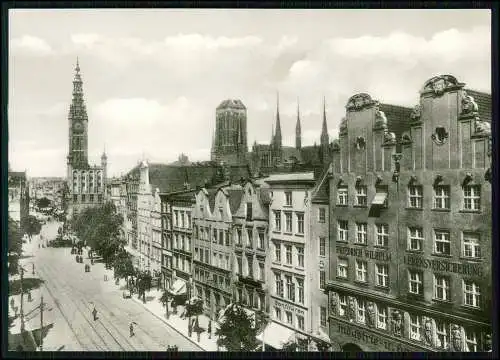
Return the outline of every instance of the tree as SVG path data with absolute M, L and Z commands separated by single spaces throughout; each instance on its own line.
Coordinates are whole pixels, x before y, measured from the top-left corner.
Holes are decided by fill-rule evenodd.
M 36 206 L 40 209 L 49 207 L 51 204 L 51 200 L 46 197 L 41 197 L 43 198 L 38 199 L 36 203 Z
M 317 340 L 316 342 L 316 346 L 319 352 L 329 351 L 330 349 L 330 344 L 328 342 L 322 341 Z
M 256 338 L 257 330 L 254 326 L 253 321 L 241 306 L 236 304 L 232 304 L 224 311 L 224 318 L 218 329 L 216 330 L 215 335 L 218 336 L 217 344 L 224 347 L 229 351 L 254 351 L 258 344 Z
M 40 233 L 42 226 L 36 217 L 32 215 L 28 215 L 23 221 L 22 227 L 25 233 L 29 236 L 31 242 L 32 235 L 37 235 Z
M 129 277 L 134 275 L 135 271 L 133 265 L 131 257 L 127 252 L 123 250 L 118 253 L 114 260 L 113 264 L 114 270 L 114 274 L 116 279 L 122 279 L 120 278 L 126 279 L 127 287 L 128 289 L 128 281 Z
M 22 239 L 18 223 L 9 216 L 8 221 L 8 275 L 15 275 L 19 273 L 18 268 L 19 258 L 22 254 Z

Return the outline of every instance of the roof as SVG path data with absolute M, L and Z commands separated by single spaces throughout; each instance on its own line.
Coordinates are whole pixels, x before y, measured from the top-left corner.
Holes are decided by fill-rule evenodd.
M 294 157 L 296 158 L 298 162 L 300 162 L 302 158 L 301 153 L 302 152 L 294 147 L 288 146 L 282 146 L 282 150 L 283 160 L 286 161 Z
M 184 190 L 185 183 L 189 184 L 191 188 L 195 188 L 198 186 L 204 186 L 207 182 L 210 183 L 214 177 L 216 169 L 212 166 L 203 167 L 181 166 L 170 165 L 151 163 L 149 166 L 149 181 L 153 190 L 157 188 L 162 192 L 165 193 L 180 191 Z
M 491 94 L 481 92 L 474 90 L 466 89 L 467 94 L 473 97 L 475 101 L 478 106 L 478 110 L 480 118 L 483 121 L 492 122 L 492 111 Z
M 17 172 L 10 171 L 9 170 L 8 175 L 11 179 L 26 179 L 26 172 Z
M 403 133 L 410 130 L 410 121 L 409 121 L 411 113 L 413 110 L 412 108 L 389 104 L 380 104 L 379 108 L 385 115 L 387 119 L 387 126 L 389 132 L 394 132 L 397 140 L 401 139 Z M 396 151 L 399 152 L 402 145 L 398 142 L 396 146 Z
M 237 99 L 228 99 L 223 101 L 217 106 L 217 110 L 222 109 L 228 108 L 235 109 L 246 109 L 245 105 L 243 104 L 241 100 Z
M 188 191 L 182 192 L 170 195 L 169 200 L 174 203 L 175 202 L 190 202 L 195 203 L 195 196 L 197 191 L 195 190 L 190 190 Z
M 326 168 L 325 168 L 322 173 L 318 176 L 317 177 L 317 182 L 316 182 L 312 197 L 312 202 L 328 202 L 329 200 L 328 189 L 329 191 L 329 182 L 326 177 L 327 177 L 330 170 L 330 166 Z
M 308 163 L 315 164 L 320 162 L 319 152 L 320 152 L 321 147 L 316 145 L 311 145 L 313 146 L 305 146 L 301 148 L 302 162 L 304 163 Z
M 241 186 L 238 187 L 240 188 L 231 188 L 226 190 L 227 193 L 229 198 L 229 202 L 231 213 L 234 214 L 239 208 L 243 194 L 243 190 Z
M 294 173 L 274 174 L 270 175 L 266 181 L 268 183 L 284 182 L 303 181 L 313 181 L 315 180 L 314 173 L 312 172 L 309 172 L 305 173 Z

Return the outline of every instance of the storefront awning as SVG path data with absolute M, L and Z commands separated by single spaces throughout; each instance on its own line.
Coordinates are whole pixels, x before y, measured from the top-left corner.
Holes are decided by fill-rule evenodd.
M 383 192 L 379 192 L 381 193 L 376 193 L 374 198 L 372 202 L 372 205 L 384 205 L 385 201 L 386 201 L 387 193 Z
M 256 337 L 258 341 L 264 341 L 264 343 L 269 345 L 276 349 L 282 349 L 283 345 L 287 343 L 294 335 L 294 331 L 280 324 L 275 322 L 271 322 L 264 330 L 263 332 Z
M 176 279 L 178 280 L 175 280 L 170 290 L 173 295 L 180 295 L 186 293 L 186 282 L 180 279 Z

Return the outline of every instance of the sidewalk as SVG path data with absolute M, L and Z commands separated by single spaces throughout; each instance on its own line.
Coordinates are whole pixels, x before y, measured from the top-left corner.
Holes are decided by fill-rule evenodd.
M 190 338 L 188 335 L 188 318 L 181 318 L 180 316 L 184 311 L 184 306 L 177 306 L 177 314 L 173 314 L 173 308 L 172 310 L 169 304 L 169 318 L 166 317 L 166 310 L 159 300 L 161 297 L 163 290 L 159 291 L 155 288 L 150 291 L 146 291 L 146 301 L 145 305 L 137 296 L 135 292 L 130 300 L 134 301 L 143 305 L 145 309 L 169 326 L 181 335 L 190 340 L 192 343 L 206 351 L 224 351 L 224 349 L 217 346 L 215 332 L 217 326 L 216 322 L 212 321 L 212 335 L 210 339 L 206 330 L 208 329 L 209 318 L 204 315 L 199 315 L 198 318 L 200 327 L 205 330 L 200 335 L 200 342 L 197 341 L 197 334 L 193 332 Z M 102 267 L 102 271 L 107 275 L 109 280 L 103 283 L 115 289 L 123 287 L 126 285 L 125 280 L 121 279 L 119 285 L 116 285 L 113 279 L 113 270 L 106 270 L 103 264 L 99 263 L 94 265 L 95 268 L 97 266 Z

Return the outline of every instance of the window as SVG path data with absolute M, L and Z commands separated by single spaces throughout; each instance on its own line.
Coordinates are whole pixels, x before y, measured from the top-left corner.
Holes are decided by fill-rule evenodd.
M 356 321 L 362 324 L 364 324 L 366 319 L 366 304 L 364 300 L 360 299 L 356 299 Z
M 251 221 L 253 217 L 252 216 L 252 204 L 251 202 L 247 202 L 246 207 L 246 220 Z
M 275 309 L 275 317 L 276 319 L 281 321 L 282 318 L 281 309 L 277 307 L 273 308 Z
M 279 263 L 281 262 L 281 243 L 275 242 L 275 261 Z
M 343 278 L 347 278 L 348 274 L 348 259 L 346 258 L 339 258 L 337 264 L 337 277 Z
M 412 208 L 422 208 L 423 190 L 422 186 L 418 185 L 411 185 L 408 187 L 408 191 L 409 207 Z
M 347 187 L 339 187 L 337 193 L 337 205 L 348 205 L 348 191 Z
M 462 248 L 463 256 L 469 258 L 480 258 L 481 256 L 480 245 L 480 236 L 477 234 L 465 232 L 463 232 L 462 237 L 463 241 L 461 242 L 463 243 Z
M 237 228 L 236 233 L 236 242 L 239 246 L 240 245 L 242 244 L 241 240 L 242 236 L 242 230 L 241 228 Z
M 84 194 L 81 195 L 81 200 L 82 202 L 86 202 L 86 195 Z
M 253 266 L 253 261 L 252 257 L 247 257 L 247 268 L 248 272 L 247 276 L 252 278 L 254 277 Z
M 200 249 L 200 261 L 203 262 L 204 262 L 204 253 L 203 249 Z
M 376 303 L 377 317 L 377 322 L 376 324 L 377 328 L 385 330 L 387 329 L 387 307 L 377 304 Z
M 359 206 L 366 206 L 367 204 L 367 187 L 365 186 L 357 185 L 355 189 L 356 189 L 356 205 Z
M 265 281 L 265 270 L 264 263 L 260 263 L 259 261 L 259 280 L 261 281 Z
M 265 235 L 263 231 L 259 231 L 258 236 L 258 248 L 261 249 L 265 249 Z
M 450 209 L 450 186 L 446 185 L 436 185 L 434 188 L 434 208 L 437 209 Z
M 423 251 L 423 241 L 424 241 L 422 228 L 410 227 L 408 231 L 409 233 L 408 250 L 417 251 Z
M 324 288 L 325 290 L 326 280 L 326 274 L 324 270 L 320 270 L 319 273 L 319 288 L 323 290 Z
M 377 246 L 384 247 L 388 247 L 388 225 L 386 224 L 376 224 L 376 241 L 375 245 Z
M 423 276 L 422 272 L 418 271 L 408 270 L 409 276 L 409 292 L 413 294 L 420 295 L 422 294 L 423 286 Z
M 297 233 L 300 234 L 304 234 L 304 214 L 302 213 L 296 213 L 297 221 Z
M 224 232 L 223 230 L 219 230 L 219 235 L 218 239 L 219 245 L 224 245 Z
M 338 223 L 338 237 L 337 241 L 346 242 L 348 241 L 348 221 L 343 220 L 339 220 Z
M 367 240 L 367 224 L 365 223 L 356 223 L 357 228 L 357 232 L 356 243 L 361 244 L 366 244 Z
M 297 319 L 297 326 L 300 330 L 304 330 L 304 317 L 300 315 L 296 315 Z
M 253 233 L 252 228 L 247 228 L 247 247 L 253 248 Z
M 340 316 L 344 316 L 346 315 L 347 305 L 347 297 L 344 295 L 339 294 L 338 296 L 339 310 L 339 314 Z
M 324 208 L 319 208 L 319 212 L 318 216 L 319 214 L 318 222 L 321 223 L 325 223 L 326 221 L 326 209 Z
M 450 255 L 450 235 L 448 231 L 435 230 L 435 246 L 434 250 L 436 254 Z
M 230 258 L 228 254 L 227 256 L 226 254 L 225 259 L 226 270 L 230 270 Z
M 94 202 L 94 194 L 90 194 L 89 197 L 89 202 Z
M 320 326 L 326 327 L 327 324 L 327 320 L 326 307 L 320 306 Z
M 285 200 L 286 206 L 292 206 L 292 192 L 285 192 Z
M 292 300 L 290 301 L 295 301 L 295 288 L 294 284 L 292 280 L 292 276 L 286 275 L 285 277 L 286 281 L 287 291 L 286 295 L 287 299 Z
M 290 245 L 285 245 L 286 257 L 286 264 L 288 265 L 292 265 L 292 246 Z
M 320 237 L 319 240 L 319 255 L 324 257 L 325 255 L 326 257 L 326 238 L 324 237 Z
M 237 268 L 238 274 L 243 275 L 242 266 L 242 259 L 241 257 L 237 257 Z
M 288 324 L 292 324 L 293 322 L 293 316 L 292 312 L 289 311 L 285 311 L 286 317 L 286 321 Z
M 365 261 L 356 260 L 356 281 L 363 282 L 367 282 L 367 262 Z
M 218 238 L 217 233 L 218 235 L 217 229 L 213 229 L 213 234 L 212 241 L 213 243 L 217 243 L 218 242 L 217 240 Z
M 377 264 L 375 265 L 376 275 L 376 285 L 382 287 L 388 287 L 389 285 L 389 280 L 388 282 L 389 276 L 388 274 L 389 270 L 388 265 L 382 264 Z
M 416 315 L 410 314 L 410 339 L 418 341 L 422 340 L 421 339 L 421 320 L 420 316 Z
M 281 231 L 281 212 L 279 211 L 274 211 L 274 219 L 275 221 L 274 226 L 275 224 L 274 229 L 276 231 Z
M 464 304 L 469 306 L 476 307 L 480 307 L 480 288 L 475 282 L 467 280 L 464 280 L 463 282 L 464 300 Z
M 446 323 L 442 321 L 436 321 L 436 345 L 437 347 L 445 350 L 448 349 L 449 339 L 450 334 L 449 333 L 449 324 Z
M 297 252 L 298 264 L 299 267 L 304 267 L 304 248 L 302 247 L 296 247 Z
M 472 211 L 480 210 L 480 206 L 481 190 L 479 185 L 467 185 L 463 187 L 463 192 L 464 202 L 463 206 L 464 210 L 474 210 Z
M 435 299 L 446 301 L 450 301 L 450 281 L 449 277 L 445 276 L 438 275 L 434 275 L 434 295 Z
M 285 215 L 286 224 L 285 231 L 291 233 L 292 231 L 292 213 L 288 212 L 286 212 Z
M 78 195 L 73 195 L 73 202 L 77 202 L 78 200 Z
M 477 352 L 478 350 L 478 343 L 477 336 L 476 332 L 469 330 L 465 329 L 465 337 L 466 349 L 464 349 L 468 352 Z
M 304 304 L 304 280 L 300 278 L 296 278 L 297 285 L 298 291 L 298 301 L 300 304 Z
M 281 278 L 281 274 L 277 273 L 275 273 L 275 291 L 277 296 L 283 297 L 283 283 Z

